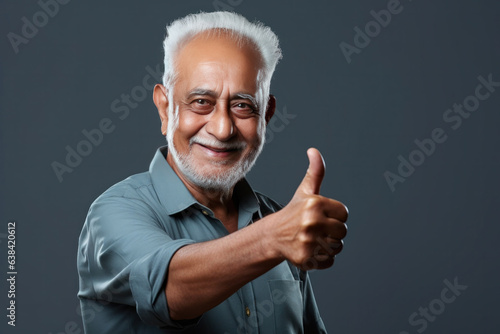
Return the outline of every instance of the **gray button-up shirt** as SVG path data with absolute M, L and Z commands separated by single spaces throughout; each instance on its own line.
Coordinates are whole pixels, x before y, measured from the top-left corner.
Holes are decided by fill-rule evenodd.
M 319 314 L 307 273 L 299 270 L 285 261 L 244 286 L 222 303 L 195 319 L 176 322 L 170 318 L 165 292 L 165 287 L 170 259 L 179 248 L 193 243 L 216 239 L 229 235 L 224 225 L 215 217 L 210 209 L 197 202 L 166 161 L 167 146 L 159 148 L 153 159 L 148 172 L 134 175 L 118 183 L 99 196 L 91 206 L 80 237 L 78 255 L 78 270 L 80 278 L 79 296 L 86 334 L 157 333 L 210 333 L 223 334 L 256 333 L 327 333 Z M 254 192 L 244 179 L 236 187 L 234 193 L 238 198 L 239 206 L 238 229 L 242 228 L 263 217 L 280 209 L 278 204 L 261 194 Z

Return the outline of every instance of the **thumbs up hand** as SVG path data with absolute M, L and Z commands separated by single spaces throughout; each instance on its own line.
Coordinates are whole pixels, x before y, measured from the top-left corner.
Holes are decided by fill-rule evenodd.
M 309 160 L 309 167 L 304 178 L 295 193 L 291 201 L 283 209 L 272 215 L 274 219 L 270 222 L 275 225 L 270 229 L 274 236 L 276 250 L 281 257 L 290 261 L 296 266 L 304 270 L 317 269 L 324 269 L 333 265 L 335 255 L 341 251 L 343 246 L 342 240 L 347 232 L 346 222 L 348 215 L 347 208 L 341 202 L 319 195 L 320 188 L 325 172 L 325 167 L 323 159 L 318 149 L 310 148 L 307 152 Z

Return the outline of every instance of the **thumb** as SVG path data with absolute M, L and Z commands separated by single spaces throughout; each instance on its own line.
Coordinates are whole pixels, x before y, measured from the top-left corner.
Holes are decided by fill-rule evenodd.
M 300 185 L 298 189 L 307 194 L 319 194 L 321 183 L 323 179 L 325 172 L 325 164 L 323 158 L 321 154 L 317 149 L 313 148 L 309 148 L 307 153 L 309 160 L 309 166 L 305 176 Z

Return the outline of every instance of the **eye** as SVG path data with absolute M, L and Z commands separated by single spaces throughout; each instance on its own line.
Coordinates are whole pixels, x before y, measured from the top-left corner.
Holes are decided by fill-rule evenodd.
M 191 103 L 191 107 L 193 111 L 200 113 L 205 113 L 209 112 L 213 109 L 213 105 L 210 100 L 205 99 L 201 98 L 197 98 L 199 99 L 194 99 Z
M 243 102 L 238 102 L 240 103 L 235 103 L 233 106 L 233 111 L 239 114 L 248 115 L 255 113 L 256 113 L 257 109 L 256 107 L 251 104 Z
M 208 101 L 204 99 L 199 99 L 195 100 L 195 103 L 202 105 L 204 105 L 208 104 Z

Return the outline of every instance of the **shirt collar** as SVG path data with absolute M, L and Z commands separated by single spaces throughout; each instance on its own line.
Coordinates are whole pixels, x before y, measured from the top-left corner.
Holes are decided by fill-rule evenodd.
M 168 146 L 161 146 L 157 151 L 150 165 L 149 172 L 151 176 L 152 182 L 160 201 L 170 215 L 180 212 L 195 204 L 202 206 L 192 195 L 178 176 L 171 167 L 166 160 L 168 150 Z M 254 213 L 259 209 L 259 200 L 246 179 L 242 179 L 235 187 L 234 192 L 235 196 L 239 199 L 239 209 Z

